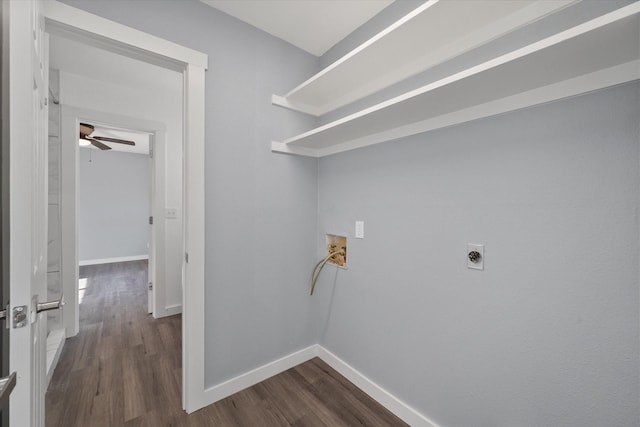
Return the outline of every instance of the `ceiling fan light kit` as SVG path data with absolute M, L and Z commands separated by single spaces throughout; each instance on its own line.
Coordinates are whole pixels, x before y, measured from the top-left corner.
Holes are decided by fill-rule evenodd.
M 116 143 L 128 145 L 135 146 L 135 142 L 132 141 L 114 138 L 98 136 L 89 136 L 94 132 L 95 128 L 92 124 L 80 123 L 79 130 L 80 130 L 79 143 L 80 146 L 87 146 L 92 145 L 102 150 L 111 150 L 111 147 L 103 143 L 104 142 Z

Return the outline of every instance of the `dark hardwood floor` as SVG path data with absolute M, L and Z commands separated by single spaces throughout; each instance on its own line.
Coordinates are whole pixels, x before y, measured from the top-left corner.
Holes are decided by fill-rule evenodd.
M 156 319 L 146 313 L 147 295 L 147 265 L 145 261 L 81 267 L 80 277 L 87 280 L 81 288 L 80 333 L 66 342 L 46 395 L 46 423 L 47 427 L 162 426 L 374 426 L 406 426 L 403 422 L 378 404 L 322 361 L 316 358 L 189 415 L 181 409 L 181 316 Z

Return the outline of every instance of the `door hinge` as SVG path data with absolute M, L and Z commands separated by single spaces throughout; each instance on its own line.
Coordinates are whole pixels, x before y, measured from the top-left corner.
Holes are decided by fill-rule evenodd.
M 152 282 L 149 282 L 148 287 L 149 290 L 153 290 L 153 286 Z
M 149 224 L 152 225 L 153 225 L 153 216 L 149 216 Z
M 153 145 L 154 144 L 149 144 L 149 156 L 152 160 L 154 155 Z
M 185 262 L 188 263 L 189 261 L 189 254 L 187 253 L 185 253 Z

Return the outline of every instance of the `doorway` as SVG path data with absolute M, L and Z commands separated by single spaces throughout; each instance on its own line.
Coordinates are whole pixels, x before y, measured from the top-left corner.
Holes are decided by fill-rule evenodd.
M 83 293 L 86 288 L 87 277 L 83 274 L 83 267 L 136 261 L 147 265 L 147 313 L 153 314 L 153 287 L 155 267 L 155 242 L 153 225 L 154 173 L 154 161 L 150 154 L 153 135 L 144 131 L 119 128 L 113 124 L 91 123 L 91 139 L 82 141 L 83 145 L 79 148 L 77 194 L 78 218 L 77 223 L 78 235 L 79 281 L 78 302 L 82 304 Z
M 35 13 L 26 15 L 26 8 L 18 8 L 20 13 L 12 14 L 13 29 L 26 28 L 37 25 L 49 34 L 59 33 L 97 45 L 178 72 L 183 79 L 184 94 L 179 103 L 181 110 L 180 118 L 184 120 L 184 130 L 177 136 L 179 151 L 185 157 L 177 156 L 185 165 L 184 176 L 180 175 L 174 184 L 186 190 L 179 202 L 186 201 L 179 213 L 185 217 L 184 237 L 177 249 L 182 259 L 180 281 L 184 295 L 185 311 L 183 350 L 182 407 L 190 412 L 202 406 L 201 402 L 204 391 L 204 339 L 203 333 L 204 255 L 204 73 L 207 67 L 207 56 L 196 51 L 95 16 L 58 2 L 25 2 Z M 16 389 L 11 399 L 11 408 L 27 410 L 13 411 L 12 420 L 22 425 L 23 416 L 36 416 L 30 412 L 42 397 L 41 389 L 34 389 L 34 369 L 45 364 L 22 363 L 36 353 L 29 340 L 22 340 L 23 336 L 33 336 L 32 328 L 21 334 L 11 333 L 11 366 L 27 381 Z M 31 149 L 32 140 L 29 127 L 15 125 L 11 127 L 12 136 L 25 141 L 23 150 L 16 153 L 16 157 Z M 12 51 L 28 52 L 34 43 L 27 43 L 31 36 L 31 31 L 16 31 L 20 37 L 13 37 Z M 22 290 L 13 286 L 12 280 L 11 294 L 13 303 L 33 305 Z M 20 103 L 15 122 L 36 123 Z M 30 218 L 26 206 L 13 204 L 17 218 L 24 218 L 21 224 Z M 46 231 L 46 214 L 42 214 L 43 220 L 31 218 L 31 225 Z M 31 269 L 12 268 L 16 277 L 31 274 Z M 46 178 L 33 191 L 46 191 Z M 47 99 L 45 82 L 40 99 L 45 106 Z M 32 97 L 24 93 L 19 97 L 26 105 Z M 28 69 L 38 61 L 20 61 Z M 19 73 L 12 73 L 21 84 L 26 79 Z M 85 92 L 85 99 L 91 100 L 92 89 Z M 37 45 L 43 47 L 42 54 L 48 54 L 48 46 Z M 12 226 L 18 236 L 22 228 Z M 127 107 L 127 100 L 120 100 L 119 104 Z M 46 165 L 35 170 L 46 171 Z M 42 7 L 42 16 L 35 6 Z M 37 212 L 46 212 L 46 206 Z M 25 246 L 32 240 L 25 239 Z M 29 88 L 28 84 L 19 87 Z M 32 182 L 25 178 L 24 183 Z
M 46 132 L 35 132 L 46 128 L 46 118 L 42 113 L 48 101 L 46 66 L 39 71 L 37 65 L 48 62 L 47 36 L 55 31 L 83 39 L 138 58 L 176 70 L 184 77 L 184 96 L 181 103 L 185 132 L 179 136 L 180 148 L 184 151 L 185 177 L 179 180 L 180 187 L 185 179 L 185 232 L 181 253 L 191 253 L 189 263 L 183 263 L 186 324 L 200 324 L 203 316 L 202 296 L 204 292 L 204 202 L 204 72 L 207 67 L 207 55 L 81 11 L 62 3 L 35 1 L 11 3 L 9 18 L 11 33 L 9 48 L 13 53 L 11 64 L 11 91 L 17 95 L 11 97 L 11 139 L 21 143 L 11 145 L 11 183 L 11 218 L 9 231 L 12 235 L 10 296 L 13 307 L 32 312 L 30 328 L 10 329 L 10 367 L 21 378 L 11 396 L 10 424 L 22 425 L 34 423 L 40 425 L 44 422 L 42 414 L 44 365 L 42 353 L 43 331 L 36 313 L 36 294 L 46 290 L 46 264 L 46 228 L 46 147 Z M 198 399 L 204 390 L 200 379 L 204 378 L 202 326 L 187 334 L 184 341 L 183 408 L 192 411 L 198 407 Z M 32 261 L 39 263 L 36 269 L 31 265 Z M 37 80 L 37 87 L 31 84 Z
M 183 213 L 183 101 L 183 77 L 180 73 L 105 50 L 77 40 L 53 35 L 51 39 L 51 66 L 59 72 L 62 142 L 62 183 L 67 203 L 62 202 L 62 235 L 65 240 L 63 262 L 66 266 L 63 281 L 66 287 L 78 281 L 78 276 L 72 277 L 79 263 L 97 263 L 112 260 L 127 260 L 140 255 L 142 251 L 130 250 L 126 255 L 103 250 L 90 253 L 93 239 L 84 240 L 83 234 L 77 242 L 71 237 L 79 234 L 77 223 L 92 221 L 81 217 L 75 204 L 80 194 L 80 171 L 88 165 L 87 161 L 82 162 L 80 157 L 86 151 L 77 147 L 78 129 L 81 122 L 98 126 L 95 134 L 110 132 L 115 135 L 120 131 L 132 129 L 153 136 L 153 172 L 151 180 L 154 185 L 152 209 L 145 219 L 152 215 L 154 220 L 149 249 L 158 261 L 156 270 L 151 269 L 150 279 L 153 297 L 151 310 L 156 318 L 182 313 Z M 78 333 L 77 310 L 64 318 L 67 337 Z M 93 150 L 95 160 L 112 158 L 113 150 L 103 151 Z M 76 290 L 65 291 L 69 305 L 77 305 Z M 97 203 L 105 204 L 105 200 L 97 195 Z M 113 188 L 107 186 L 102 190 L 113 193 Z M 85 230 L 91 230 L 91 224 L 83 224 Z M 101 216 L 99 209 L 94 215 L 94 220 Z M 117 211 L 111 217 L 118 216 L 123 212 Z M 98 240 L 104 240 L 106 231 Z
M 138 338 L 125 338 L 124 343 L 153 342 L 157 336 L 147 318 L 150 311 L 156 319 L 178 314 L 182 311 L 183 188 L 182 184 L 183 96 L 183 78 L 180 73 L 144 63 L 73 40 L 51 35 L 51 63 L 59 77 L 60 137 L 61 237 L 64 293 L 67 301 L 64 318 L 66 335 L 95 348 L 101 345 L 127 352 L 133 349 L 107 340 L 100 344 L 100 337 L 88 338 L 81 329 L 81 318 L 91 332 L 100 327 L 106 330 L 140 328 Z M 90 268 L 99 264 L 119 276 L 131 274 L 133 286 L 143 284 L 146 293 L 144 311 L 136 311 L 138 294 L 125 295 L 130 289 L 123 289 L 112 283 L 117 295 L 89 298 L 91 289 L 87 286 L 100 272 Z M 132 133 L 146 137 L 152 150 L 146 150 L 145 154 L 128 154 L 117 152 L 115 146 L 106 151 L 79 147 L 78 135 L 81 122 L 95 127 L 94 136 L 112 137 L 139 142 Z M 128 191 L 130 200 L 125 207 L 114 207 L 114 198 L 142 182 L 140 174 L 142 168 L 150 172 L 145 185 L 138 185 L 138 192 Z M 128 244 L 111 245 L 118 249 L 126 246 L 135 247 L 125 253 L 114 252 L 114 247 L 108 248 L 109 240 L 118 233 L 131 240 Z M 143 248 L 149 255 L 149 272 L 141 283 L 140 262 Z M 114 222 L 127 222 L 132 215 L 136 215 L 137 227 L 116 231 Z M 110 319 L 119 317 L 117 308 L 123 308 L 128 327 L 113 324 Z M 116 271 L 114 262 L 131 261 L 132 270 Z M 180 339 L 171 339 L 174 348 L 166 354 L 182 353 Z M 152 228 L 147 237 L 133 236 L 140 227 Z M 106 360 L 110 358 L 108 352 L 91 356 Z M 80 304 L 93 305 L 94 310 L 80 310 Z M 182 406 L 179 386 L 175 404 Z M 138 213 L 123 214 L 129 207 Z M 109 319 L 97 319 L 98 311 Z M 77 344 L 68 341 L 71 352 Z M 116 304 L 106 311 L 105 304 Z M 107 337 L 121 335 L 105 332 Z M 149 225 L 149 216 L 154 218 L 153 225 Z M 106 63 L 112 68 L 100 67 Z M 154 289 L 146 291 L 151 283 Z

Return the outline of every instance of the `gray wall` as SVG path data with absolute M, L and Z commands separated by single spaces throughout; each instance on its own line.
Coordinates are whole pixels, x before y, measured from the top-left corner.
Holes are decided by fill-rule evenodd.
M 349 270 L 324 272 L 315 290 L 326 312 L 318 332 L 320 343 L 383 387 L 442 426 L 638 426 L 639 357 L 638 216 L 640 187 L 639 144 L 640 84 L 635 83 L 546 105 L 321 159 L 319 189 L 320 222 L 317 247 L 321 249 L 325 233 L 348 233 Z M 466 268 L 466 243 L 485 243 L 485 271 Z M 365 220 L 365 240 L 352 239 L 355 220 Z
M 81 147 L 79 159 L 78 200 L 78 250 L 80 263 L 86 261 L 148 255 L 148 229 L 150 183 L 149 159 L 147 155 L 126 153 L 114 151 L 100 151 Z
M 323 306 L 318 308 L 318 341 L 376 382 L 442 426 L 638 426 L 640 421 L 638 256 L 639 134 L 640 100 L 638 83 L 335 156 L 320 160 L 318 254 L 324 253 L 325 232 L 348 234 L 349 269 L 325 271 L 316 289 Z M 586 0 L 563 11 L 322 118 L 323 123 L 409 90 L 630 3 L 623 1 Z M 323 66 L 397 18 L 408 3 L 396 2 L 323 56 Z M 486 244 L 486 271 L 466 269 L 466 243 Z M 355 220 L 365 220 L 365 240 L 353 239 Z
M 311 308 L 314 301 L 309 298 L 307 287 L 308 277 L 314 263 L 317 219 L 317 160 L 275 155 L 270 152 L 270 141 L 295 134 L 313 126 L 314 121 L 301 115 L 270 106 L 271 93 L 284 93 L 318 70 L 318 59 L 288 44 L 224 14 L 196 0 L 168 0 L 154 3 L 152 8 L 146 0 L 127 1 L 126 6 L 120 2 L 65 0 L 70 5 L 209 54 L 209 69 L 206 74 L 206 307 L 206 385 L 214 385 L 317 342 L 310 328 L 313 323 Z

